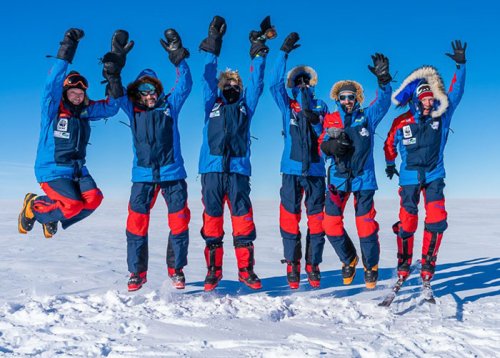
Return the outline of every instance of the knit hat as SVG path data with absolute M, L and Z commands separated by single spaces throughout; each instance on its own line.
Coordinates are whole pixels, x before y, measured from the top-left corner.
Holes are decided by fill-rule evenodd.
M 356 93 L 357 91 L 357 90 L 356 86 L 352 83 L 346 83 L 340 87 L 339 90 L 339 94 L 343 92 L 349 92 Z
M 416 94 L 419 100 L 422 100 L 423 98 L 430 97 L 434 97 L 434 95 L 430 87 L 430 86 L 427 82 L 423 81 L 417 88 L 416 90 Z

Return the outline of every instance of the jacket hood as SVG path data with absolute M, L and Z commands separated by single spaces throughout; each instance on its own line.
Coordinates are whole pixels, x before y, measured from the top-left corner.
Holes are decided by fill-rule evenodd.
M 332 87 L 330 93 L 330 98 L 336 101 L 337 102 L 339 102 L 339 97 L 340 89 L 345 86 L 347 85 L 351 85 L 355 87 L 356 89 L 356 100 L 359 105 L 363 104 L 364 98 L 364 92 L 363 88 L 360 83 L 357 82 L 352 80 L 343 80 L 336 82 Z
M 316 72 L 312 67 L 304 65 L 300 65 L 293 68 L 288 72 L 287 77 L 287 87 L 290 88 L 295 88 L 294 84 L 295 80 L 296 77 L 303 74 L 307 74 L 310 78 L 310 80 L 309 85 L 314 87 L 315 86 L 316 86 L 318 81 L 318 77 Z
M 127 87 L 127 94 L 130 99 L 134 102 L 138 102 L 140 100 L 140 96 L 138 91 L 138 87 L 143 83 L 148 83 L 152 84 L 155 88 L 158 94 L 159 98 L 163 96 L 163 86 L 161 82 L 154 71 L 150 69 L 146 69 L 141 71 L 134 82 L 130 83 Z
M 449 105 L 448 97 L 446 93 L 442 78 L 438 72 L 437 69 L 432 66 L 423 66 L 413 71 L 406 79 L 405 79 L 397 90 L 393 93 L 392 100 L 397 107 L 411 106 L 410 107 L 413 112 L 419 111 L 419 100 L 416 91 L 419 85 L 425 82 L 429 84 L 430 88 L 433 93 L 435 100 L 434 108 L 431 113 L 431 118 L 436 118 L 440 116 L 445 112 Z

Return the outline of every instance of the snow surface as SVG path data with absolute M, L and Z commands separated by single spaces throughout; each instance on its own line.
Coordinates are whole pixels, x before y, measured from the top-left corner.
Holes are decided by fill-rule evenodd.
M 203 293 L 203 281 L 206 270 L 203 255 L 204 244 L 199 234 L 202 210 L 199 201 L 191 200 L 192 219 L 189 264 L 185 269 L 188 284 L 185 290 L 175 290 L 167 277 L 165 259 L 167 231 L 165 206 L 160 197 L 151 215 L 150 236 L 150 264 L 147 284 L 138 292 L 128 293 L 126 287 L 128 276 L 126 265 L 125 230 L 127 203 L 105 201 L 93 216 L 50 239 L 44 239 L 39 224 L 27 235 L 17 234 L 16 221 L 21 202 L 1 202 L 0 209 L 2 292 L 0 296 L 0 355 L 53 357 L 58 356 L 159 357 L 179 356 L 208 357 L 293 357 L 316 356 L 356 357 L 496 357 L 500 352 L 499 287 L 500 252 L 497 240 L 500 236 L 500 201 L 447 200 L 450 227 L 445 235 L 438 262 L 438 271 L 433 283 L 437 305 L 422 303 L 418 275 L 414 273 L 389 309 L 377 306 L 395 280 L 395 240 L 390 227 L 397 218 L 398 201 L 377 200 L 377 207 L 381 241 L 380 280 L 376 290 L 370 291 L 364 288 L 362 268 L 358 268 L 357 275 L 352 286 L 342 286 L 339 261 L 327 241 L 322 266 L 322 289 L 310 289 L 303 273 L 300 290 L 291 292 L 286 283 L 285 266 L 280 264 L 282 249 L 278 226 L 278 202 L 253 202 L 258 238 L 256 242 L 256 270 L 263 282 L 263 289 L 256 293 L 237 282 L 237 272 L 230 234 L 225 238 L 224 277 L 215 292 Z M 355 237 L 352 205 L 349 201 L 346 216 L 347 230 Z M 415 239 L 416 253 L 420 252 L 421 239 Z M 230 225 L 225 225 L 226 234 L 231 232 Z M 416 238 L 421 238 L 421 226 Z

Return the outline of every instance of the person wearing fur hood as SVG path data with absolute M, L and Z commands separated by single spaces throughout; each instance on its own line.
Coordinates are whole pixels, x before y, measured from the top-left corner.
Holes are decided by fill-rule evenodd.
M 442 242 L 443 233 L 447 228 L 447 214 L 445 207 L 444 186 L 445 188 L 444 150 L 447 140 L 452 116 L 461 100 L 464 91 L 465 77 L 465 52 L 467 44 L 462 45 L 460 40 L 452 44 L 453 54 L 446 53 L 456 64 L 456 71 L 451 83 L 448 93 L 446 93 L 443 81 L 437 69 L 431 66 L 423 66 L 412 72 L 403 82 L 392 98 L 397 107 L 403 108 L 407 106 L 408 110 L 394 120 L 384 145 L 387 175 L 391 180 L 395 174 L 399 176 L 399 192 L 401 205 L 399 215 L 399 221 L 392 227 L 397 236 L 398 256 L 398 278 L 404 280 L 409 276 L 413 253 L 414 234 L 418 223 L 418 207 L 421 192 L 423 193 L 426 213 L 423 239 L 421 276 L 424 281 L 430 281 L 434 275 L 438 251 Z M 401 155 L 401 164 L 398 172 L 394 163 L 399 151 Z
M 389 59 L 378 52 L 372 58 L 374 65 L 367 68 L 377 77 L 379 87 L 376 99 L 367 107 L 363 107 L 364 95 L 362 86 L 356 81 L 346 80 L 335 83 L 331 91 L 331 97 L 337 103 L 338 111 L 328 114 L 325 118 L 321 149 L 328 159 L 330 164 L 327 177 L 328 191 L 325 206 L 324 228 L 328 239 L 342 262 L 343 283 L 347 285 L 353 283 L 358 257 L 352 241 L 344 228 L 343 215 L 345 206 L 351 193 L 354 195 L 354 202 L 357 230 L 360 243 L 366 288 L 374 289 L 378 279 L 378 265 L 380 254 L 380 247 L 378 235 L 379 227 L 375 218 L 376 214 L 373 197 L 377 188 L 374 166 L 373 150 L 375 130 L 389 109 L 392 90 L 390 83 L 392 79 L 389 70 Z
M 202 199 L 204 205 L 202 235 L 206 243 L 204 252 L 208 270 L 204 285 L 205 292 L 214 290 L 222 278 L 223 248 L 223 215 L 224 205 L 227 200 L 231 215 L 233 230 L 233 240 L 239 273 L 239 280 L 252 289 L 259 289 L 263 286 L 254 271 L 254 242 L 256 235 L 250 198 L 250 124 L 263 90 L 263 82 L 266 57 L 269 49 L 265 44 L 266 39 L 275 38 L 275 32 L 268 16 L 261 24 L 261 31 L 252 31 L 250 35 L 251 77 L 248 85 L 245 90 L 238 71 L 226 70 L 217 77 L 217 65 L 222 45 L 222 39 L 226 31 L 226 22 L 221 16 L 215 16 L 209 25 L 208 36 L 200 43 L 200 49 L 205 52 L 205 64 L 203 78 L 205 117 L 205 123 L 198 170 L 201 175 Z
M 318 79 L 315 70 L 308 66 L 296 66 L 288 72 L 285 87 L 286 63 L 289 53 L 298 47 L 299 34 L 292 32 L 284 41 L 272 74 L 270 89 L 273 98 L 282 113 L 283 135 L 285 143 L 281 161 L 282 185 L 280 192 L 280 228 L 284 251 L 284 261 L 287 265 L 287 279 L 289 286 L 293 289 L 298 289 L 300 280 L 300 263 L 302 256 L 301 234 L 299 227 L 302 199 L 305 192 L 305 204 L 307 212 L 307 222 L 308 228 L 306 238 L 305 268 L 310 285 L 316 288 L 320 286 L 320 274 L 319 265 L 322 261 L 322 256 L 324 247 L 323 214 L 325 198 L 325 167 L 324 158 L 320 155 L 318 140 L 323 128 L 323 117 L 328 111 L 326 103 L 316 98 L 314 90 Z M 291 91 L 291 97 L 287 94 L 287 86 Z
M 128 291 L 139 290 L 147 280 L 148 260 L 148 231 L 150 212 L 160 191 L 168 207 L 168 223 L 170 230 L 166 253 L 167 272 L 175 288 L 182 290 L 185 286 L 185 276 L 182 268 L 187 265 L 190 213 L 187 203 L 187 194 L 186 173 L 181 152 L 178 122 L 180 112 L 191 91 L 193 83 L 189 67 L 185 59 L 189 57 L 189 51 L 183 47 L 181 39 L 176 30 L 169 29 L 164 32 L 165 39 L 160 40 L 162 47 L 167 51 L 170 61 L 176 68 L 177 78 L 175 87 L 168 94 L 164 94 L 163 85 L 153 70 L 147 69 L 140 72 L 135 81 L 129 84 L 125 92 L 121 82 L 121 71 L 125 63 L 127 53 L 133 48 L 133 42 L 128 40 L 128 32 L 121 30 L 116 31 L 112 39 L 112 50 L 103 57 L 104 75 L 108 81 L 107 91 L 112 96 L 118 98 L 122 109 L 129 118 L 133 141 L 133 153 L 132 184 L 126 229 L 127 245 L 127 260 L 130 277 L 128 283 Z

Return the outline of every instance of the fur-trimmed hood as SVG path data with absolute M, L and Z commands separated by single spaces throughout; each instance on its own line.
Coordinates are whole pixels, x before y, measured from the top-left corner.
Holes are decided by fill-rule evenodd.
M 222 91 L 224 87 L 229 81 L 233 80 L 237 82 L 241 90 L 243 90 L 243 83 L 240 75 L 238 71 L 236 70 L 231 70 L 229 68 L 219 74 L 218 81 L 218 88 Z
M 127 94 L 130 99 L 134 102 L 139 102 L 140 96 L 138 91 L 138 87 L 143 83 L 149 83 L 155 86 L 156 92 L 158 93 L 158 97 L 161 97 L 163 94 L 163 86 L 161 82 L 157 77 L 156 73 L 150 69 L 146 69 L 141 71 L 134 82 L 130 83 L 127 87 Z
M 312 67 L 304 65 L 300 65 L 293 68 L 288 72 L 287 77 L 287 87 L 289 88 L 293 88 L 295 79 L 298 75 L 307 74 L 310 78 L 309 85 L 313 87 L 317 85 L 318 79 L 317 73 L 316 72 Z
M 413 71 L 406 79 L 405 79 L 397 90 L 393 93 L 392 100 L 397 107 L 403 107 L 407 105 L 411 106 L 413 110 L 418 110 L 418 105 L 419 101 L 416 92 L 418 86 L 423 82 L 427 82 L 432 90 L 435 100 L 434 108 L 431 113 L 431 118 L 436 118 L 444 114 L 449 105 L 449 101 L 447 96 L 442 78 L 438 72 L 437 69 L 432 66 L 423 66 Z
M 359 105 L 363 104 L 364 98 L 364 92 L 363 88 L 360 83 L 357 82 L 352 80 L 343 80 L 336 82 L 332 87 L 330 93 L 330 98 L 336 101 L 339 101 L 339 96 L 340 90 L 343 86 L 347 85 L 351 85 L 355 87 L 356 89 L 356 100 Z

